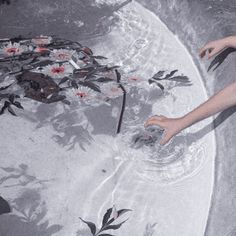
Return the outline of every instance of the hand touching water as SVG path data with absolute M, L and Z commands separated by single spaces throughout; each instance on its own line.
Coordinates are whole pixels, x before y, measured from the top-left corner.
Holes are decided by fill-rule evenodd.
M 160 142 L 160 144 L 164 145 L 165 144 L 175 135 L 181 131 L 184 127 L 184 124 L 182 118 L 168 118 L 164 116 L 153 116 L 148 119 L 144 125 L 146 127 L 153 125 L 157 125 L 160 127 L 164 129 L 164 131 L 162 139 Z
M 236 48 L 236 36 L 230 36 L 225 38 L 213 41 L 208 42 L 206 45 L 201 48 L 199 54 L 202 59 L 206 54 L 207 50 L 209 52 L 208 56 L 208 60 L 209 59 L 216 55 L 225 49 L 229 47 L 231 47 Z
M 152 125 L 157 125 L 165 130 L 160 144 L 166 144 L 174 136 L 187 127 L 206 118 L 224 110 L 232 106 L 236 105 L 236 82 L 226 87 L 213 96 L 205 102 L 184 116 L 179 118 L 169 118 L 162 116 L 154 116 L 148 119 L 145 124 L 145 127 Z M 231 47 L 236 48 L 236 36 L 232 36 L 210 42 L 200 49 L 200 57 L 204 57 L 209 50 L 208 59 L 216 55 L 226 48 Z

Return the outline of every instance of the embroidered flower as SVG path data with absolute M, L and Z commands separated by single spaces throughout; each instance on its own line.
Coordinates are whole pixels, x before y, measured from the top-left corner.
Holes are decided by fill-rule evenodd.
M 73 73 L 73 69 L 72 67 L 69 63 L 65 63 L 61 65 L 57 64 L 49 65 L 43 68 L 41 72 L 53 78 L 62 78 L 69 75 Z
M 113 83 L 105 83 L 107 84 L 103 84 L 101 87 L 101 92 L 109 98 L 114 98 L 119 97 L 123 95 L 123 91 L 122 90 L 118 85 L 119 84 Z
M 48 36 L 44 36 L 42 35 L 37 38 L 34 38 L 31 40 L 33 44 L 34 43 L 36 45 L 47 45 L 51 43 L 52 41 L 52 37 Z
M 41 53 L 45 52 L 50 50 L 44 47 L 36 47 L 34 50 L 36 52 Z
M 51 59 L 55 61 L 68 61 L 72 58 L 73 54 L 76 58 L 76 51 L 74 50 L 59 49 L 59 50 L 54 49 L 51 53 L 50 56 Z
M 0 49 L 0 54 L 3 54 L 9 56 L 19 55 L 28 50 L 28 47 L 26 46 L 21 45 L 18 43 L 10 43 L 12 42 L 8 43 L 7 45 Z
M 79 86 L 78 89 L 70 89 L 69 94 L 67 95 L 71 96 L 71 91 L 72 93 L 73 98 L 76 98 L 81 102 L 88 105 L 95 105 L 100 102 L 98 101 L 97 100 L 97 95 L 95 91 L 85 86 Z
M 138 86 L 144 83 L 145 82 L 144 79 L 140 78 L 142 77 L 133 76 L 129 76 L 131 77 L 127 77 L 123 79 L 122 78 L 122 82 L 128 85 L 134 86 Z

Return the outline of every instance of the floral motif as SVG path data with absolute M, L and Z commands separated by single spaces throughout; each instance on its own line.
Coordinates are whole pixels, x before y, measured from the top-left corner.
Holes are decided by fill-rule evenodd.
M 41 35 L 41 36 L 37 38 L 34 38 L 30 41 L 36 45 L 47 45 L 51 43 L 52 41 L 52 37 L 48 36 L 45 36 Z
M 138 86 L 144 83 L 145 81 L 143 78 L 135 76 L 129 76 L 131 77 L 127 77 L 123 79 L 122 80 L 123 83 L 131 86 Z
M 73 73 L 73 69 L 69 63 L 65 63 L 61 65 L 60 66 L 57 62 L 56 64 L 50 65 L 47 66 L 43 68 L 41 72 L 44 74 L 49 76 L 53 78 L 62 78 L 67 76 Z
M 36 47 L 34 50 L 36 52 L 41 53 L 45 52 L 50 50 L 44 47 Z
M 75 97 L 79 99 L 79 101 L 83 102 L 87 104 L 91 104 L 95 103 L 96 97 L 96 92 L 89 88 L 84 86 L 79 86 L 78 89 L 73 89 L 71 90 L 73 95 L 73 97 Z
M 106 83 L 108 84 L 103 84 L 101 87 L 101 92 L 109 98 L 115 98 L 119 97 L 123 95 L 123 91 L 122 90 L 119 86 L 118 84 L 114 83 Z
M 71 56 L 76 55 L 76 51 L 74 50 L 58 49 L 60 50 L 55 49 L 51 52 L 50 57 L 52 60 L 60 62 L 61 61 L 68 61 L 73 57 Z
M 21 45 L 18 43 L 13 43 L 9 42 L 7 45 L 0 49 L 0 53 L 5 55 L 10 56 L 19 55 L 26 51 L 27 51 L 28 48 L 25 46 Z

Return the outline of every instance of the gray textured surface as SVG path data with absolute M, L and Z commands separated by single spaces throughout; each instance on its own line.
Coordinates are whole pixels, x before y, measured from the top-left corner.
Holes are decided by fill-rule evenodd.
M 88 45 L 93 43 L 93 38 L 105 33 L 109 31 L 109 27 L 116 19 L 112 14 L 116 7 L 111 9 L 104 5 L 99 8 L 95 7 L 91 7 L 93 1 L 88 0 L 80 1 L 65 1 L 61 0 L 53 1 L 37 1 L 22 0 L 18 1 L 14 1 L 9 5 L 0 5 L 0 38 L 15 36 L 21 34 L 25 36 L 30 36 L 41 34 L 55 34 L 62 37 L 66 37 L 75 40 L 85 40 Z M 209 79 L 206 71 L 208 64 L 202 65 L 197 57 L 198 48 L 207 41 L 228 35 L 235 34 L 236 30 L 236 17 L 234 13 L 236 9 L 236 2 L 231 0 L 221 1 L 203 1 L 183 0 L 179 1 L 175 0 L 170 1 L 158 0 L 140 0 L 138 1 L 156 13 L 181 40 L 188 48 L 200 70 L 209 94 L 211 95 L 228 84 L 235 80 L 236 65 L 236 55 L 230 54 L 219 68 L 214 73 L 214 81 Z M 205 236 L 214 236 L 235 235 L 234 229 L 236 225 L 236 161 L 235 163 L 236 150 L 234 145 L 235 133 L 235 107 L 219 115 L 215 123 L 216 125 L 217 145 L 216 174 L 214 194 L 209 218 Z M 78 29 L 78 24 L 81 19 L 85 24 Z M 85 14 L 84 8 L 91 10 Z

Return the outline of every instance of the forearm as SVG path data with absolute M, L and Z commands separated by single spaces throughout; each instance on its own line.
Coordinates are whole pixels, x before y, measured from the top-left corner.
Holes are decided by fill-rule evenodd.
M 181 118 L 182 122 L 182 129 L 186 128 L 199 121 L 209 117 L 226 109 L 232 106 L 236 105 L 236 83 L 234 83 L 226 87 L 219 92 L 204 103 L 202 104 L 191 112 Z
M 231 36 L 224 38 L 224 39 L 227 47 L 231 47 L 236 48 L 236 36 Z

